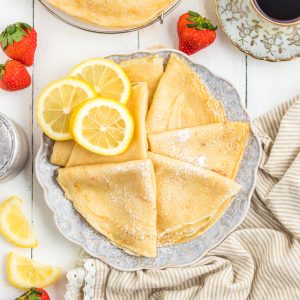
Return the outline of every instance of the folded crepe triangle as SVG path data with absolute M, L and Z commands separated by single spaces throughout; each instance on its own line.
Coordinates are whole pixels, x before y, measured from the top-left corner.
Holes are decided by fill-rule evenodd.
M 153 152 L 174 158 L 211 170 L 225 176 L 233 179 L 236 177 L 247 143 L 249 136 L 249 124 L 244 122 L 228 122 L 224 123 L 214 123 L 206 125 L 177 130 L 170 131 L 154 134 L 148 136 L 151 152 Z
M 120 65 L 124 70 L 129 78 L 131 82 L 146 82 L 148 86 L 149 92 L 149 104 L 151 104 L 152 100 L 154 94 L 160 79 L 164 71 L 163 61 L 163 57 L 156 55 L 152 55 L 154 56 L 133 59 L 121 62 Z
M 70 166 L 87 165 L 104 163 L 121 162 L 133 160 L 147 159 L 148 144 L 147 140 L 145 122 L 148 106 L 148 89 L 146 83 L 141 82 L 133 85 L 132 88 L 132 93 L 130 98 L 126 106 L 132 114 L 134 119 L 135 124 L 134 135 L 133 139 L 128 149 L 123 153 L 119 155 L 113 156 L 105 156 L 93 153 L 85 149 L 79 145 L 75 144 L 71 153 L 70 157 L 66 166 Z
M 65 194 L 66 198 L 72 202 L 76 210 L 85 218 L 87 222 L 99 232 L 111 240 L 115 245 L 131 254 L 152 257 L 156 257 L 156 204 L 155 177 L 152 162 L 149 160 L 141 160 L 122 163 L 106 164 L 65 168 L 59 169 L 57 179 Z
M 234 181 L 209 170 L 175 159 L 149 152 L 148 156 L 152 161 L 155 169 L 157 196 L 157 231 L 158 245 L 162 246 L 187 242 L 197 237 L 211 226 L 223 213 L 240 189 L 240 185 Z
M 202 83 L 197 74 L 180 58 L 176 54 L 171 54 L 165 71 L 159 83 L 149 110 L 146 121 L 148 134 L 162 132 L 174 129 L 178 129 L 191 127 L 218 122 L 223 122 L 227 119 L 222 102 L 215 99 L 211 96 L 204 83 Z
M 61 166 L 65 166 L 67 163 L 69 159 L 74 146 L 74 144 L 73 140 L 70 140 L 66 141 L 56 141 L 54 144 L 51 157 L 50 159 L 51 163 L 57 165 Z
M 163 246 L 172 245 L 180 243 L 192 241 L 198 237 L 206 231 L 211 227 L 219 220 L 230 204 L 233 198 L 228 199 L 224 201 L 214 213 L 209 217 L 207 217 L 197 223 L 186 225 L 180 229 L 168 232 L 159 237 L 158 246 Z
M 140 26 L 147 23 L 156 17 L 170 4 L 175 0 L 116 0 L 112 1 L 104 0 L 46 0 L 51 4 L 68 14 L 76 17 L 88 22 L 94 23 L 106 27 L 114 27 L 118 28 Z

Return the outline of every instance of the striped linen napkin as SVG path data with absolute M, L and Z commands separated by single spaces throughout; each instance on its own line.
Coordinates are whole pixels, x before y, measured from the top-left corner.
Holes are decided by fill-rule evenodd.
M 254 192 L 250 209 L 243 223 L 219 245 L 198 262 L 190 266 L 181 268 L 170 268 L 162 270 L 146 270 L 134 272 L 122 272 L 111 268 L 101 261 L 94 259 L 86 259 L 82 267 L 71 271 L 67 274 L 68 282 L 65 300 L 72 300 L 82 299 L 87 300 L 113 299 L 119 300 L 142 300 L 146 299 L 173 300 L 197 299 L 202 300 L 242 299 L 265 300 L 270 299 L 274 300 L 281 299 L 293 300 L 300 299 L 300 97 L 297 97 L 277 107 L 254 122 L 255 129 L 261 141 L 263 153 L 258 174 L 257 186 Z

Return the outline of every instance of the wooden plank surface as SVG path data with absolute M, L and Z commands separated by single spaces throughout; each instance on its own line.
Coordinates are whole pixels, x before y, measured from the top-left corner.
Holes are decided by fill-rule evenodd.
M 115 53 L 129 52 L 139 49 L 149 49 L 166 47 L 171 48 L 177 48 L 176 22 L 181 13 L 191 9 L 199 11 L 216 22 L 216 18 L 213 1 L 206 0 L 200 1 L 193 0 L 183 1 L 177 9 L 165 18 L 163 26 L 159 23 L 138 32 L 116 35 L 104 35 L 85 32 L 69 26 L 56 19 L 46 11 L 37 1 L 29 0 L 1 0 L 1 7 L 0 30 L 8 24 L 21 20 L 35 25 L 39 35 L 39 42 L 33 74 L 33 87 L 17 93 L 7 93 L 0 90 L 0 111 L 8 115 L 20 124 L 25 130 L 34 155 L 39 147 L 41 134 L 33 115 L 32 106 L 41 90 L 50 82 L 64 76 L 72 66 L 85 59 Z M 288 62 L 274 63 L 258 61 L 246 56 L 233 46 L 222 31 L 218 30 L 217 40 L 212 46 L 200 52 L 192 57 L 195 61 L 204 65 L 217 75 L 229 81 L 237 88 L 243 102 L 247 106 L 252 117 L 256 117 L 280 102 L 300 93 L 300 59 Z M 8 285 L 6 278 L 5 259 L 9 251 L 18 251 L 32 257 L 39 261 L 60 266 L 65 272 L 72 267 L 78 256 L 80 249 L 68 241 L 60 234 L 55 226 L 52 214 L 44 202 L 42 192 L 32 172 L 33 168 L 33 162 L 31 157 L 25 169 L 18 177 L 8 183 L 0 184 L 0 202 L 12 194 L 17 194 L 25 200 L 25 212 L 31 219 L 40 242 L 39 247 L 33 250 L 23 250 L 17 249 L 0 237 L 0 300 L 14 299 L 20 292 Z M 63 299 L 65 288 L 65 281 L 64 277 L 49 289 L 52 299 Z M 0 51 L 0 61 L 5 62 L 5 55 Z
M 247 80 L 248 110 L 252 118 L 256 118 L 278 104 L 300 94 L 300 59 L 297 59 L 285 62 L 278 62 L 276 63 L 256 60 L 248 56 Z
M 19 124 L 25 131 L 30 145 L 31 145 L 32 141 L 32 87 L 25 90 L 13 93 L 8 93 L 0 90 L 0 112 L 5 114 Z M 32 171 L 32 153 L 30 153 L 30 157 L 26 166 L 26 167 L 19 176 L 8 182 L 0 184 L 0 203 L 13 194 L 17 195 L 24 200 L 24 208 L 28 217 L 32 219 L 32 182 L 33 178 Z M 33 5 L 32 0 L 1 0 L 0 25 L 0 32 L 9 24 L 14 23 L 22 20 L 23 21 L 31 24 L 33 19 L 32 8 Z M 0 299 L 3 300 L 13 299 L 18 294 L 15 288 L 12 287 L 8 284 L 5 271 L 7 254 L 12 251 L 23 253 L 29 257 L 31 256 L 31 249 L 20 249 L 11 245 L 0 235 Z M 0 50 L 0 63 L 6 62 L 7 58 L 4 53 Z M 32 68 L 30 68 L 30 73 Z

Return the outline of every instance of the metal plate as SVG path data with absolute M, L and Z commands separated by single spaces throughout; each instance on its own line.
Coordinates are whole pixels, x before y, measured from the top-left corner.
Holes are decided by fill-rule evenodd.
M 251 197 L 255 184 L 257 170 L 260 158 L 260 143 L 251 128 L 250 138 L 237 178 L 238 183 L 242 186 L 241 190 L 230 206 L 217 223 L 206 232 L 193 241 L 179 245 L 159 248 L 157 257 L 154 259 L 129 255 L 115 246 L 107 239 L 92 228 L 74 209 L 71 202 L 66 199 L 55 179 L 55 171 L 57 167 L 50 164 L 49 159 L 52 149 L 53 141 L 43 135 L 41 147 L 36 158 L 36 173 L 39 181 L 44 190 L 45 200 L 54 213 L 54 219 L 61 233 L 69 240 L 79 245 L 93 256 L 120 270 L 127 270 L 131 271 L 142 269 L 173 267 L 187 265 L 199 259 L 209 250 L 217 245 L 233 230 L 241 223 L 246 214 L 250 204 Z M 235 88 L 228 82 L 215 76 L 206 68 L 191 61 L 189 57 L 173 50 L 166 50 L 157 52 L 140 52 L 124 55 L 114 55 L 107 57 L 117 62 L 140 57 L 147 57 L 156 54 L 163 57 L 166 65 L 171 52 L 180 56 L 186 61 L 208 87 L 213 96 L 222 101 L 226 110 L 227 116 L 230 121 L 246 121 L 250 122 L 250 118 L 240 102 L 240 98 Z
M 69 25 L 77 28 L 83 30 L 90 32 L 106 34 L 114 34 L 130 32 L 145 28 L 159 21 L 163 25 L 164 18 L 176 8 L 183 0 L 174 1 L 174 3 L 170 5 L 154 19 L 143 25 L 137 27 L 127 28 L 115 28 L 117 29 L 107 27 L 103 27 L 82 21 L 79 19 L 71 16 L 65 13 L 49 4 L 47 0 L 39 0 L 42 5 L 47 9 L 47 11 L 60 20 Z

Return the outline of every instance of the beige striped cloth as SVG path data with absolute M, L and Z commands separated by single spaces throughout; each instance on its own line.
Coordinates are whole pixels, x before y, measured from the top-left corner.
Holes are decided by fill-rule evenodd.
M 216 248 L 212 250 L 202 259 L 193 265 L 182 268 L 172 268 L 161 270 L 148 270 L 133 272 L 123 272 L 115 270 L 98 260 L 90 259 L 86 260 L 83 266 L 68 273 L 67 300 L 83 299 L 88 300 L 142 300 L 146 299 L 183 300 L 190 299 L 209 300 L 236 299 L 271 300 L 280 299 L 295 300 L 300 299 L 300 97 L 296 97 L 290 101 L 279 106 L 254 122 L 255 129 L 261 140 L 263 154 L 258 173 L 257 187 L 254 193 L 250 209 L 244 222 Z

